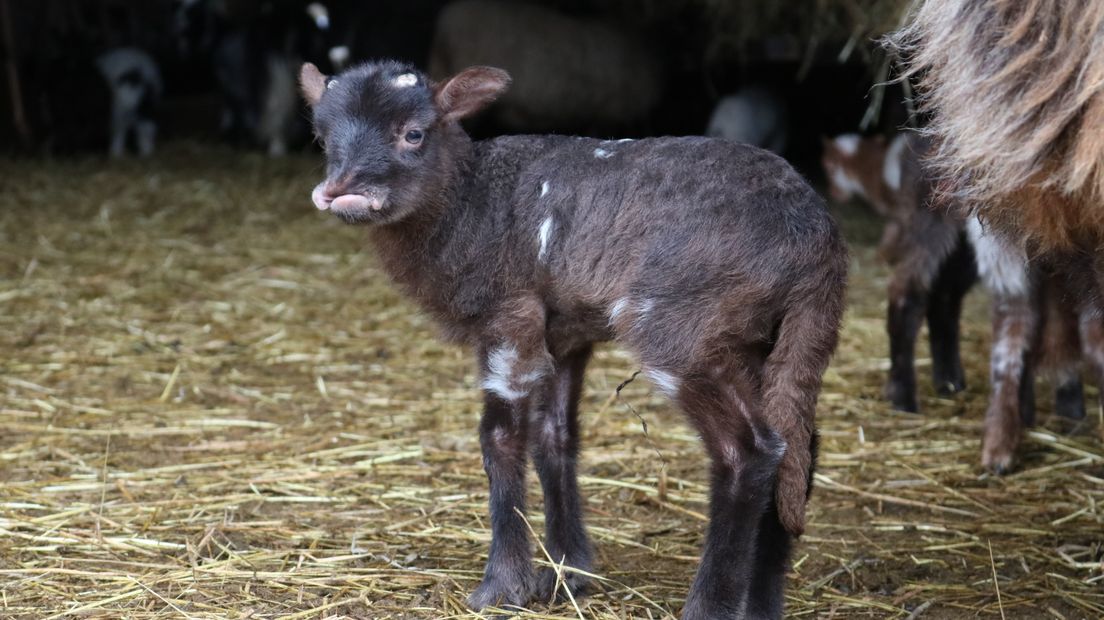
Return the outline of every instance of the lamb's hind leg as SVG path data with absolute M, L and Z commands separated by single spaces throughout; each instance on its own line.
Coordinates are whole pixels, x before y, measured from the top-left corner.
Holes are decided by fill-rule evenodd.
M 741 379 L 721 385 L 710 379 L 691 377 L 678 386 L 677 400 L 697 427 L 703 438 L 712 463 L 710 517 L 702 559 L 683 611 L 685 620 L 746 618 L 751 585 L 756 578 L 758 545 L 760 526 L 774 502 L 774 491 L 779 463 L 784 451 L 784 442 L 761 423 L 760 401 L 757 382 Z M 783 575 L 758 577 L 781 582 Z M 774 570 L 784 571 L 783 563 L 771 563 Z
M 591 568 L 592 552 L 585 530 L 576 476 L 576 466 L 579 447 L 578 408 L 585 368 L 591 352 L 589 347 L 557 360 L 554 374 L 533 410 L 531 440 L 533 457 L 544 495 L 545 529 L 545 546 L 553 561 L 588 572 Z M 538 575 L 537 596 L 546 600 L 564 597 L 561 584 L 557 590 L 558 576 L 551 568 L 542 568 Z M 563 581 L 575 597 L 584 593 L 589 580 L 579 573 L 565 572 Z

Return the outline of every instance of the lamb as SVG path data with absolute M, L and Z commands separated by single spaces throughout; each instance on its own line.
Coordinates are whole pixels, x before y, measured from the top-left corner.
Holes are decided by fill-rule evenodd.
M 822 200 L 783 159 L 757 148 L 701 137 L 611 141 L 563 136 L 508 136 L 473 143 L 458 123 L 501 96 L 511 80 L 504 70 L 477 65 L 437 84 L 408 64 L 386 61 L 358 65 L 330 78 L 306 63 L 299 76 L 326 159 L 326 178 L 312 190 L 313 204 L 351 224 L 366 224 L 386 272 L 440 323 L 446 336 L 476 351 L 484 400 L 480 439 L 489 484 L 492 540 L 483 581 L 468 601 L 477 610 L 493 604 L 517 606 L 556 594 L 554 573 L 533 571 L 531 544 L 524 521 L 527 448 L 531 453 L 544 493 L 547 550 L 570 569 L 589 570 L 592 562 L 577 485 L 578 405 L 584 371 L 594 343 L 614 339 L 635 352 L 652 383 L 679 405 L 702 436 L 712 464 L 711 516 L 702 561 L 683 611 L 683 618 L 781 617 L 785 571 L 792 539 L 803 532 L 816 445 L 814 413 L 822 376 L 836 344 L 843 309 L 847 250 Z M 582 594 L 587 579 L 571 571 L 564 586 Z
M 959 352 L 959 323 L 963 298 L 980 275 L 992 298 L 993 328 L 990 407 L 986 419 L 982 463 L 1001 474 L 1010 470 L 1025 426 L 1034 423 L 1033 375 L 1037 368 L 1048 373 L 1055 382 L 1055 411 L 1071 420 L 1085 417 L 1081 375 L 1082 349 L 1090 361 L 1102 359 L 1100 335 L 1092 329 L 1091 306 L 1071 307 L 1069 283 L 1044 262 L 1029 263 L 1027 255 L 984 228 L 976 216 L 964 220 L 959 212 L 935 206 L 931 172 L 921 164 L 930 150 L 929 139 L 915 132 L 904 132 L 887 143 L 883 136 L 863 137 L 849 133 L 824 141 L 823 165 L 833 199 L 842 202 L 857 194 L 887 219 L 879 252 L 895 268 L 889 286 L 888 319 L 891 365 L 886 394 L 896 409 L 917 412 L 914 341 L 926 312 L 928 319 L 934 387 L 946 396 L 966 387 Z

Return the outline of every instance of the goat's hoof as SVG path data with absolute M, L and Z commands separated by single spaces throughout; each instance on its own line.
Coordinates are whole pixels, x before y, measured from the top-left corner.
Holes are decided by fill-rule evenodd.
M 534 599 L 549 602 L 562 602 L 568 599 L 564 589 L 565 585 L 573 597 L 577 599 L 586 595 L 590 584 L 590 579 L 584 575 L 566 570 L 562 572 L 562 582 L 558 577 L 556 571 L 549 567 L 543 567 L 538 572 Z
M 985 447 L 983 451 L 983 456 L 982 461 L 985 468 L 997 475 L 1005 475 L 1009 473 L 1013 470 L 1014 462 L 1014 452 L 1003 447 Z
M 477 611 L 493 605 L 502 608 L 516 607 L 521 608 L 529 602 L 531 592 L 530 579 L 520 576 L 506 578 L 486 576 L 481 583 L 469 597 L 467 601 L 470 608 Z

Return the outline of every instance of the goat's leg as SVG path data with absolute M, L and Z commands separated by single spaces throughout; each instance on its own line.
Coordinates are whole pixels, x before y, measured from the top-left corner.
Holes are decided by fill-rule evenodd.
M 477 610 L 492 605 L 522 606 L 530 600 L 533 586 L 532 547 L 524 517 L 526 509 L 526 456 L 529 413 L 535 398 L 546 388 L 553 361 L 544 344 L 544 311 L 539 302 L 527 299 L 517 301 L 499 309 L 498 318 L 488 331 L 481 355 L 482 385 L 485 391 L 485 408 L 480 427 L 480 438 L 485 469 L 490 485 L 489 503 L 492 539 L 483 581 L 469 598 L 469 605 Z
M 908 283 L 900 287 L 891 286 L 888 313 L 887 327 L 890 343 L 890 364 L 889 378 L 885 388 L 885 395 L 895 409 L 908 412 L 918 411 L 915 363 L 915 346 L 917 335 L 921 327 L 927 302 L 927 292 Z
M 895 409 L 911 412 L 918 411 L 915 364 L 915 349 L 916 339 L 927 310 L 933 282 L 952 251 L 962 243 L 959 225 L 925 212 L 914 217 L 907 227 L 902 226 L 897 248 L 891 254 L 896 260 L 888 289 L 888 306 L 887 329 L 890 342 L 890 369 L 885 395 Z
M 986 416 L 982 455 L 983 465 L 999 474 L 1007 473 L 1013 467 L 1015 452 L 1021 440 L 1024 426 L 1034 422 L 1032 390 L 1033 380 L 1030 361 L 1031 347 L 1037 327 L 1036 310 L 1030 296 L 1026 294 L 998 295 L 993 300 L 993 341 L 990 364 L 991 396 Z
M 697 427 L 705 442 L 712 463 L 710 519 L 701 562 L 683 611 L 684 620 L 743 618 L 748 616 L 751 586 L 757 570 L 765 567 L 759 560 L 760 526 L 766 520 L 771 536 L 784 535 L 788 547 L 788 534 L 773 529 L 773 521 L 767 516 L 773 504 L 778 469 L 786 445 L 778 436 L 759 422 L 762 418 L 757 390 L 748 382 L 720 386 L 706 380 L 694 379 L 682 384 L 677 393 L 677 400 Z M 781 584 L 784 577 L 784 562 L 773 562 L 768 559 L 766 563 L 778 575 L 759 575 L 758 579 L 774 584 Z M 780 600 L 771 609 L 781 612 Z M 774 549 L 768 553 L 775 553 L 786 549 Z
M 585 368 L 591 352 L 588 347 L 557 360 L 555 372 L 540 400 L 533 409 L 531 439 L 533 460 L 543 489 L 545 521 L 545 546 L 553 561 L 569 567 L 589 571 L 592 563 L 592 553 L 584 525 L 577 481 L 576 466 L 579 447 L 578 408 Z M 546 600 L 563 597 L 556 572 L 549 568 L 543 568 L 538 572 L 537 596 Z M 574 596 L 584 594 L 588 581 L 584 575 L 566 571 L 561 577 Z
M 946 396 L 962 391 L 966 385 L 960 354 L 960 319 L 964 297 L 977 280 L 977 272 L 972 248 L 962 235 L 957 246 L 940 268 L 927 305 L 927 315 L 934 387 L 939 394 Z
M 1039 365 L 1052 379 L 1055 389 L 1055 413 L 1070 419 L 1081 419 L 1085 417 L 1084 395 L 1081 379 L 1082 351 L 1077 308 L 1070 304 L 1071 295 L 1063 282 L 1065 275 L 1050 274 L 1040 279 L 1040 328 Z

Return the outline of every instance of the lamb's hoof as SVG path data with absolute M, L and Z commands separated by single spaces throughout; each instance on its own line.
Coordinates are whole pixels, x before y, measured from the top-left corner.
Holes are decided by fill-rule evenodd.
M 960 378 L 950 379 L 952 378 L 937 378 L 934 382 L 937 394 L 941 397 L 950 397 L 965 390 L 966 385 L 964 380 Z
M 549 602 L 562 602 L 568 599 L 564 590 L 564 584 L 570 591 L 573 598 L 578 599 L 587 594 L 591 580 L 584 575 L 564 570 L 562 582 L 558 581 L 556 572 L 551 567 L 544 567 L 539 570 L 535 589 L 534 600 Z
M 888 399 L 895 410 L 911 413 L 918 413 L 918 404 L 915 393 L 915 390 L 911 390 L 904 385 L 892 381 L 887 383 L 884 389 L 884 396 Z
M 507 578 L 486 576 L 482 582 L 468 598 L 468 607 L 478 611 L 490 606 L 502 608 L 522 608 L 529 602 L 531 593 L 530 579 L 520 576 Z

